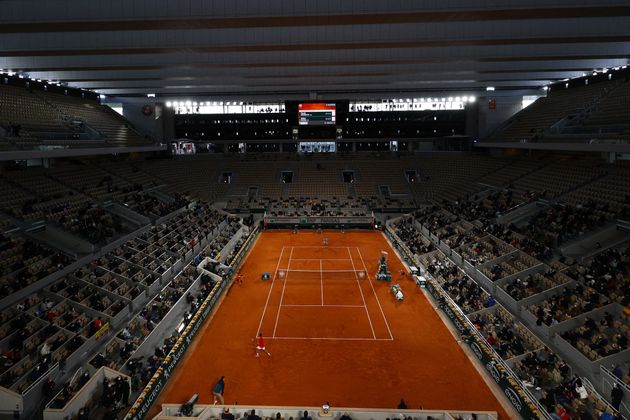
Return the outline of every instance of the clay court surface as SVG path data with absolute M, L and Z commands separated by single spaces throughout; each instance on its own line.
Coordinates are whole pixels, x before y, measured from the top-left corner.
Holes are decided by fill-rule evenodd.
M 194 393 L 199 393 L 201 403 L 212 403 L 212 389 L 219 376 L 226 376 L 225 404 L 317 406 L 328 400 L 334 406 L 380 408 L 395 408 L 402 397 L 410 408 L 473 410 L 490 410 L 499 412 L 501 418 L 507 418 L 505 412 L 421 291 L 410 278 L 401 278 L 399 271 L 404 267 L 381 233 L 364 231 L 340 232 L 334 231 L 293 233 L 286 231 L 267 231 L 260 236 L 241 267 L 244 285 L 233 285 L 211 319 L 205 325 L 154 406 L 154 413 L 161 403 L 183 403 Z M 390 291 L 390 283 L 374 280 L 381 251 L 387 251 L 394 283 L 400 283 L 405 295 L 404 302 L 396 301 Z M 260 330 L 266 338 L 266 346 L 272 356 L 255 357 L 253 339 Z M 261 281 L 263 271 L 271 274 L 271 280 Z M 323 236 L 329 239 L 328 247 L 322 245 Z

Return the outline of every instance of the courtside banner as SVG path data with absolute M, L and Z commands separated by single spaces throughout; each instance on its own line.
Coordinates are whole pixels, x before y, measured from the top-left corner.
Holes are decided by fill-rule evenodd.
M 343 226 L 348 227 L 371 227 L 374 221 L 374 216 L 368 216 L 342 217 L 320 216 L 297 216 L 293 217 L 289 216 L 266 216 L 264 218 L 264 223 L 266 227 L 277 227 L 281 228 L 292 227 L 307 228 L 320 227 L 330 227 L 339 228 Z

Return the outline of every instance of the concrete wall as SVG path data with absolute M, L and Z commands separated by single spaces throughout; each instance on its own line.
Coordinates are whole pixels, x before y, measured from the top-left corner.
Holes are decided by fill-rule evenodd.
M 522 109 L 522 95 L 509 96 L 487 95 L 478 98 L 478 135 L 482 138 L 490 134 L 497 127 Z M 488 103 L 492 99 L 496 100 L 496 109 L 489 109 Z M 487 92 L 489 94 L 495 92 Z
M 133 102 L 123 102 L 123 115 L 140 134 L 144 135 L 148 135 L 152 138 L 159 141 L 163 140 L 163 110 L 164 106 L 160 103 L 155 103 L 150 97 L 144 102 L 137 103 Z M 153 111 L 150 116 L 143 114 L 142 110 L 145 105 L 149 105 Z
M 430 416 L 436 420 L 440 419 L 449 420 L 459 417 L 466 418 L 471 418 L 473 412 L 465 411 L 396 410 L 331 407 L 328 414 L 323 414 L 320 407 L 242 406 L 229 406 L 230 410 L 237 419 L 244 419 L 253 408 L 258 416 L 275 418 L 276 413 L 281 413 L 283 418 L 292 417 L 296 419 L 300 418 L 304 410 L 308 411 L 310 416 L 316 419 L 322 418 L 330 420 L 339 419 L 344 413 L 348 413 L 353 420 L 367 420 L 388 418 L 411 417 L 417 420 L 426 419 Z M 154 420 L 179 419 L 185 418 L 202 420 L 220 417 L 224 406 L 214 405 L 195 405 L 193 411 L 193 417 L 175 417 L 181 405 L 171 404 L 163 404 L 161 413 L 152 419 Z M 480 420 L 497 419 L 495 412 L 487 412 L 475 411 L 476 418 Z
M 64 407 L 60 409 L 46 408 L 43 413 L 43 420 L 63 420 L 67 418 L 73 418 L 78 414 L 79 410 L 87 404 L 91 400 L 93 396 L 102 391 L 104 378 L 113 379 L 121 375 L 125 380 L 130 381 L 129 377 L 117 371 L 102 366 L 88 381 L 68 402 Z

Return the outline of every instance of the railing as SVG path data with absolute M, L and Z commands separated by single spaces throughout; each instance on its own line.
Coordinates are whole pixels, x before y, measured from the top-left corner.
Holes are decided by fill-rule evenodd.
M 621 379 L 617 377 L 614 373 L 604 366 L 600 364 L 600 373 L 602 377 L 602 389 L 606 394 L 610 394 L 610 392 L 615 384 L 621 388 L 623 392 L 623 399 L 620 405 L 619 411 L 627 418 L 630 418 L 630 385 L 629 385 Z
M 630 232 L 630 221 L 626 220 L 618 219 L 616 222 L 617 229 L 620 230 L 628 232 Z
M 485 339 L 459 307 L 450 297 L 430 274 L 426 270 L 423 266 L 424 276 L 428 278 L 427 289 L 457 330 L 463 337 L 475 355 L 484 366 L 498 385 L 502 388 L 505 394 L 513 406 L 524 419 L 551 419 L 535 397 L 530 393 L 517 376 L 494 349 L 489 345 Z M 387 231 L 393 236 L 392 241 L 400 246 L 403 242 L 395 233 L 389 223 Z M 407 255 L 408 259 L 417 263 L 413 255 Z M 408 250 L 407 246 L 398 248 Z
M 218 282 L 203 302 L 184 331 L 144 389 L 140 394 L 125 417 L 125 420 L 140 420 L 144 419 L 160 392 L 164 387 L 167 381 L 199 331 L 219 298 L 230 282 L 227 277 Z M 232 276 L 236 270 L 233 269 L 239 265 L 253 243 L 258 231 L 257 227 L 251 233 L 237 254 L 233 261 L 232 269 L 229 275 Z

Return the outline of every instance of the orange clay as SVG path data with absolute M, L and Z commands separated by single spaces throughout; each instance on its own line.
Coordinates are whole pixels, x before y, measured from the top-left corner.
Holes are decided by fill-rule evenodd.
M 423 294 L 410 277 L 398 280 L 395 275 L 392 283 L 374 280 L 382 250 L 388 251 L 389 270 L 396 274 L 404 267 L 381 233 L 366 231 L 325 231 L 330 245 L 322 247 L 322 235 L 312 231 L 268 231 L 262 234 L 239 270 L 250 280 L 241 287 L 231 288 L 211 319 L 207 322 L 154 405 L 151 416 L 157 414 L 161 403 L 184 403 L 192 394 L 199 393 L 199 403 L 212 403 L 212 387 L 220 376 L 225 375 L 225 404 L 254 405 L 316 406 L 327 400 L 334 406 L 394 409 L 403 397 L 410 408 L 497 411 L 501 418 L 509 418 Z M 259 327 L 266 339 L 266 348 L 274 356 L 255 358 L 254 343 Z M 405 301 L 396 301 L 389 288 L 399 280 Z M 261 272 L 270 272 L 272 280 L 260 280 Z M 364 264 L 368 272 L 362 279 L 358 272 L 363 270 Z M 277 267 L 285 276 L 275 275 Z

